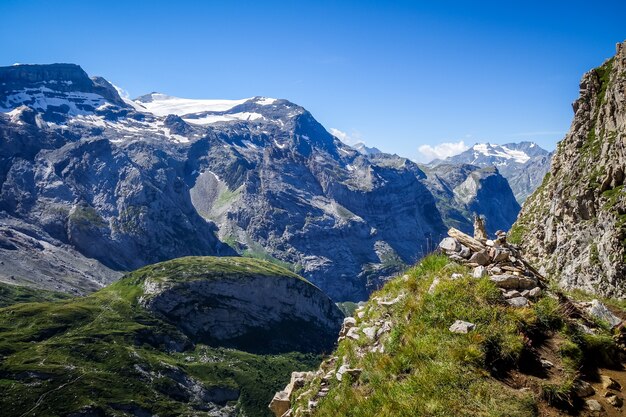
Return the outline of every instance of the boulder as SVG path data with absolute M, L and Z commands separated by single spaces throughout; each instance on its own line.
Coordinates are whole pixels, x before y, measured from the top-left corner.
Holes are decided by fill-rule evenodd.
M 487 275 L 487 271 L 485 267 L 481 265 L 475 267 L 472 274 L 473 277 L 478 279 L 483 277 Z
M 479 265 L 485 266 L 489 264 L 490 260 L 486 252 L 487 251 L 479 251 L 481 252 L 476 252 L 470 257 L 469 262 L 475 263 Z
M 511 290 L 504 293 L 504 297 L 505 299 L 509 299 L 523 296 L 519 291 L 515 290 Z
M 445 237 L 439 244 L 439 248 L 443 250 L 444 252 L 449 253 L 455 253 L 460 251 L 461 249 L 461 245 L 457 239 L 450 237 Z
M 611 377 L 605 375 L 601 375 L 601 382 L 604 389 L 610 390 L 614 390 L 618 391 L 621 390 L 621 385 Z
M 617 408 L 619 408 L 623 406 L 623 399 L 615 394 L 611 394 L 606 397 L 606 401 L 611 405 Z
M 586 400 L 586 405 L 588 409 L 594 412 L 601 412 L 603 409 L 602 405 L 596 400 L 590 399 L 591 400 Z
M 360 336 L 358 332 L 358 328 L 356 327 L 351 327 L 346 334 L 345 338 L 350 338 L 354 340 L 359 340 L 360 338 Z
M 269 408 L 273 412 L 275 417 L 282 417 L 290 408 L 290 403 L 289 394 L 285 391 L 280 391 L 275 394 L 270 403 Z
M 469 259 L 471 255 L 471 250 L 466 246 L 465 245 L 461 245 L 461 248 L 458 255 L 466 259 Z
M 539 287 L 535 287 L 529 291 L 528 294 L 528 298 L 533 299 L 534 299 L 538 298 L 541 294 L 541 288 Z
M 373 340 L 376 338 L 377 329 L 378 331 L 377 327 L 371 326 L 373 327 L 366 327 L 362 329 L 363 334 L 364 334 L 368 339 Z
M 595 394 L 595 391 L 591 384 L 590 385 L 587 381 L 579 380 L 574 384 L 573 388 L 574 392 L 578 397 L 583 398 L 591 396 Z
M 510 255 L 509 251 L 506 250 L 501 248 L 497 248 L 493 247 L 494 248 L 490 248 L 489 253 L 490 258 L 495 262 L 504 262 L 508 260 L 509 260 L 509 255 Z
M 614 327 L 620 324 L 622 320 L 613 314 L 603 303 L 596 299 L 591 301 L 591 304 L 587 310 L 590 315 L 601 320 L 608 322 L 611 327 Z
M 460 333 L 465 334 L 475 329 L 476 325 L 472 323 L 460 320 L 456 320 L 449 328 L 449 331 L 455 333 Z
M 517 276 L 518 280 L 518 288 L 521 289 L 531 289 L 537 286 L 537 279 L 526 276 Z
M 491 281 L 495 283 L 498 287 L 506 289 L 518 289 L 520 282 L 520 277 L 509 274 L 501 274 L 499 275 L 493 275 L 490 277 Z
M 514 307 L 527 307 L 529 304 L 529 300 L 524 297 L 518 296 L 520 297 L 515 297 L 507 300 L 508 304 Z
M 335 375 L 338 381 L 342 381 L 345 374 L 353 378 L 358 378 L 362 371 L 362 369 L 358 368 L 351 368 L 347 365 L 343 364 L 338 370 Z

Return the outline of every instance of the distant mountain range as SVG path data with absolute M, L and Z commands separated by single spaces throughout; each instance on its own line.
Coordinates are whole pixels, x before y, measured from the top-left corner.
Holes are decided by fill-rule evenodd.
M 487 216 L 489 229 L 508 228 L 520 210 L 506 181 L 496 169 L 473 164 L 444 163 L 422 168 L 408 159 L 363 146 L 349 147 L 327 132 L 306 109 L 286 100 L 260 97 L 237 100 L 190 100 L 153 92 L 133 100 L 122 98 L 113 86 L 101 77 L 89 77 L 79 66 L 71 64 L 22 65 L 0 68 L 0 207 L 0 281 L 78 293 L 90 292 L 119 277 L 122 272 L 160 261 L 188 255 L 242 255 L 273 260 L 299 272 L 337 301 L 365 299 L 382 281 L 429 252 L 451 224 L 471 232 L 470 216 L 475 212 Z
M 523 204 L 525 200 L 541 183 L 550 166 L 550 160 L 553 154 L 545 150 L 533 142 L 521 142 L 501 145 L 486 143 L 477 143 L 467 150 L 457 155 L 441 160 L 435 160 L 428 165 L 433 166 L 444 164 L 468 164 L 480 167 L 488 167 L 495 166 L 502 176 L 506 178 L 519 204 Z

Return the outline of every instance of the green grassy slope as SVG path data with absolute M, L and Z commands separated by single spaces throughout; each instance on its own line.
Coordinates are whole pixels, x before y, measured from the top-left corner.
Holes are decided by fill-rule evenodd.
M 67 294 L 31 288 L 22 286 L 0 283 L 0 308 L 19 303 L 47 301 L 53 301 L 71 298 Z
M 147 277 L 169 280 L 185 280 L 197 273 L 217 278 L 225 275 L 260 274 L 279 279 L 298 277 L 291 273 L 266 262 L 237 258 L 237 263 L 229 263 L 228 259 L 202 258 L 184 258 L 147 267 L 130 274 L 112 285 L 87 297 L 51 302 L 16 304 L 0 309 L 0 406 L 3 416 L 41 416 L 64 415 L 80 410 L 111 415 L 123 415 L 130 410 L 144 411 L 161 416 L 202 415 L 205 401 L 190 394 L 195 386 L 208 391 L 219 389 L 240 391 L 239 405 L 247 416 L 268 416 L 267 406 L 274 392 L 286 384 L 292 370 L 311 369 L 319 364 L 319 357 L 295 352 L 279 355 L 256 355 L 239 351 L 194 344 L 174 327 L 156 318 L 138 304 L 138 299 L 142 294 L 142 282 Z
M 359 417 L 446 416 L 537 416 L 543 408 L 580 406 L 572 395 L 573 382 L 584 370 L 600 366 L 618 365 L 619 355 L 606 327 L 600 323 L 596 335 L 584 334 L 568 315 L 556 297 L 545 296 L 528 308 L 511 308 L 504 300 L 499 289 L 487 278 L 477 279 L 471 277 L 466 267 L 449 262 L 445 256 L 430 256 L 408 271 L 408 281 L 398 277 L 373 295 L 357 320 L 357 327 L 379 326 L 385 322 L 392 322 L 391 331 L 381 336 L 378 342 L 384 346 L 384 352 L 371 350 L 375 343 L 362 333 L 359 341 L 348 338 L 342 340 L 333 356 L 314 380 L 292 396 L 297 399 L 293 416 L 303 416 L 310 400 L 318 401 L 313 416 Z M 467 334 L 452 333 L 447 328 L 458 319 L 475 323 L 477 329 Z M 358 376 L 335 379 L 335 373 L 344 362 L 362 371 Z M 315 398 L 325 374 L 330 374 L 327 395 Z M 555 364 L 551 370 L 542 370 L 539 360 L 546 356 Z M 399 295 L 401 300 L 390 306 L 378 304 L 382 300 L 395 300 Z M 440 284 L 429 294 L 429 289 L 434 278 L 441 278 Z M 453 273 L 463 274 L 461 279 L 449 279 Z

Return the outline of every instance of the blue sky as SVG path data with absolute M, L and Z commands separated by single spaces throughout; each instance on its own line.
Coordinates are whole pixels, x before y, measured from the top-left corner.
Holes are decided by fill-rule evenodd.
M 52 1 L 0 0 L 0 64 L 68 62 L 78 63 L 91 75 L 100 75 L 128 91 L 132 97 L 153 91 L 189 98 L 240 98 L 258 95 L 288 99 L 307 108 L 325 126 L 347 134 L 347 141 L 361 140 L 386 151 L 422 160 L 426 158 L 417 149 L 439 151 L 438 144 L 445 142 L 468 145 L 478 141 L 501 143 L 531 139 L 551 150 L 568 129 L 572 116 L 571 103 L 577 96 L 580 76 L 614 54 L 615 43 L 626 40 L 626 1 L 605 1 L 598 5 L 576 1 L 507 2 L 298 1 Z

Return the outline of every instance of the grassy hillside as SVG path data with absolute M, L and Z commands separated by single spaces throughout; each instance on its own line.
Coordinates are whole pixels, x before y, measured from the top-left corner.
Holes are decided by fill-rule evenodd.
M 333 356 L 325 361 L 314 380 L 292 396 L 295 401 L 294 416 L 304 416 L 311 400 L 318 404 L 311 415 L 344 417 L 459 416 L 512 416 L 557 415 L 563 410 L 582 409 L 582 400 L 573 395 L 576 378 L 597 375 L 598 366 L 619 367 L 620 355 L 605 323 L 596 323 L 595 335 L 585 333 L 557 297 L 545 296 L 526 308 L 512 308 L 504 300 L 499 289 L 488 278 L 476 279 L 471 277 L 466 267 L 451 263 L 443 256 L 430 256 L 407 272 L 408 277 L 395 279 L 371 297 L 365 308 L 357 311 L 358 340 L 348 337 L 341 341 Z M 453 333 L 448 329 L 457 319 L 476 324 L 476 329 L 466 334 Z M 335 375 L 343 364 L 356 371 L 351 377 L 346 373 L 340 382 Z M 375 331 L 385 327 L 385 323 L 390 324 L 390 330 L 369 338 L 363 330 L 374 327 Z M 430 292 L 431 283 L 437 278 L 441 282 Z M 451 279 L 452 274 L 461 274 L 461 278 Z
M 19 303 L 31 302 L 52 301 L 71 298 L 67 294 L 44 290 L 15 285 L 0 283 L 0 308 Z
M 185 258 L 143 268 L 104 289 L 86 297 L 60 301 L 17 304 L 0 309 L 0 408 L 3 416 L 42 416 L 65 415 L 79 410 L 110 415 L 145 412 L 161 416 L 204 415 L 210 398 L 219 398 L 218 403 L 234 403 L 239 391 L 239 405 L 247 416 L 268 416 L 267 405 L 273 393 L 287 382 L 292 370 L 311 369 L 319 364 L 319 357 L 295 352 L 279 355 L 256 355 L 239 351 L 195 344 L 173 326 L 153 316 L 137 303 L 143 292 L 142 284 L 146 277 L 178 281 L 184 280 L 198 272 L 216 279 L 223 275 L 260 274 L 280 278 L 297 277 L 289 272 L 265 262 L 241 258 L 236 264 L 213 258 Z

